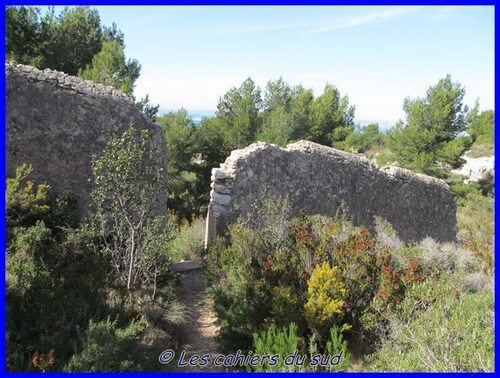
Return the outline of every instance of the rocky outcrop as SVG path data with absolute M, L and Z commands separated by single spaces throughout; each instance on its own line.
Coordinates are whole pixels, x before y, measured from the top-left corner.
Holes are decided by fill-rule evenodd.
M 89 208 L 89 196 L 91 189 L 91 160 L 94 155 L 99 156 L 112 135 L 120 134 L 132 126 L 138 129 L 147 129 L 152 135 L 151 147 L 157 151 L 156 155 L 165 167 L 167 159 L 164 137 L 160 127 L 148 121 L 136 108 L 133 100 L 114 88 L 84 80 L 57 71 L 47 70 L 42 71 L 29 66 L 10 64 L 6 64 L 6 144 L 7 176 L 13 176 L 17 166 L 25 163 L 33 165 L 32 180 L 36 183 L 46 182 L 50 185 L 52 193 L 70 196 L 76 200 L 78 215 L 83 216 Z M 154 212 L 163 213 L 166 207 L 166 199 L 162 199 Z
M 263 189 L 268 188 L 276 194 L 289 196 L 295 216 L 302 207 L 310 214 L 319 214 L 334 216 L 343 203 L 347 206 L 349 213 L 355 224 L 374 230 L 374 216 L 383 217 L 391 223 L 401 238 L 407 242 L 417 241 L 429 236 L 438 241 L 451 241 L 456 239 L 456 207 L 447 184 L 441 180 L 395 167 L 379 168 L 365 158 L 307 141 L 300 141 L 283 148 L 260 142 L 243 149 L 234 151 L 220 167 L 212 170 L 212 187 L 206 227 L 206 245 L 210 245 L 214 235 L 224 232 L 228 224 L 249 213 L 253 203 Z
M 463 167 L 459 169 L 450 171 L 452 173 L 467 176 L 465 183 L 473 182 L 477 182 L 483 179 L 489 173 L 494 174 L 494 156 L 490 156 L 474 158 L 471 158 L 465 155 L 463 158 L 466 162 Z

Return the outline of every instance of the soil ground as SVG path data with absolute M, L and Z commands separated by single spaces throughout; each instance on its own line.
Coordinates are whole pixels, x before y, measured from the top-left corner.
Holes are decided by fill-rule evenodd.
M 218 367 L 213 364 L 215 357 L 221 354 L 216 339 L 218 332 L 218 328 L 215 323 L 216 317 L 212 310 L 212 302 L 207 290 L 205 278 L 200 264 L 193 262 L 187 262 L 185 263 L 178 263 L 174 269 L 179 272 L 179 281 L 181 289 L 181 300 L 187 311 L 187 320 L 183 327 L 183 333 L 185 336 L 185 341 L 181 348 L 179 356 L 183 349 L 185 353 L 183 361 L 188 362 L 190 357 L 196 355 L 201 356 L 209 354 L 210 356 L 208 363 L 204 366 L 179 366 L 177 371 L 190 372 L 204 371 L 209 372 L 223 372 L 228 370 L 224 367 Z

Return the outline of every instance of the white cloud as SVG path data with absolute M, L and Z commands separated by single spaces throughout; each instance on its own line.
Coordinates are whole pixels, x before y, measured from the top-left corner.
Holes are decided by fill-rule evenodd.
M 367 14 L 358 16 L 351 16 L 333 23 L 333 24 L 314 30 L 313 33 L 322 33 L 337 30 L 355 27 L 358 26 L 373 22 L 378 22 L 397 18 L 407 14 L 415 12 L 419 7 L 396 7 L 398 8 L 389 9 L 382 11 Z
M 444 19 L 448 19 L 456 15 L 458 9 L 455 5 L 455 7 L 451 6 L 443 6 L 441 7 L 437 7 L 437 11 L 432 15 L 432 19 L 437 20 L 439 21 Z
M 271 25 L 260 25 L 238 26 L 230 26 L 225 28 L 209 30 L 208 32 L 213 34 L 220 35 L 231 34 L 252 33 L 261 32 L 274 31 L 303 28 L 308 25 L 304 24 L 275 24 Z

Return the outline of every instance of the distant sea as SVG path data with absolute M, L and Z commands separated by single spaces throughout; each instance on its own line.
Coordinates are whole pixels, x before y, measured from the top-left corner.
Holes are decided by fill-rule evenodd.
M 361 120 L 355 119 L 353 123 L 358 124 L 363 127 L 368 125 L 370 124 L 377 123 L 379 126 L 379 130 L 384 132 L 391 128 L 395 126 L 396 122 L 394 121 L 390 121 L 370 120 Z
M 380 131 L 386 131 L 394 126 L 397 123 L 394 121 L 367 120 L 363 119 L 355 119 L 353 123 L 358 124 L 363 127 L 376 122 L 379 126 Z M 208 111 L 198 110 L 200 111 L 194 110 L 196 111 L 188 111 L 188 114 L 191 119 L 193 124 L 199 124 L 203 118 L 210 118 L 215 117 L 215 111 Z M 167 113 L 172 110 L 160 108 L 159 113 L 163 114 Z
M 215 116 L 215 111 L 207 111 L 199 110 L 189 111 L 188 109 L 188 116 L 192 119 L 192 123 L 196 125 L 197 124 L 199 124 L 204 117 L 209 118 L 211 118 Z M 159 111 L 159 115 L 162 115 L 167 113 L 171 111 L 176 111 L 179 109 L 170 109 L 160 108 Z

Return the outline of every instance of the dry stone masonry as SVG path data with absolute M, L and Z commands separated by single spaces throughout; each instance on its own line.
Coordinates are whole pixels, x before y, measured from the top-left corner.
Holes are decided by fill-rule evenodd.
M 452 241 L 456 239 L 456 207 L 447 184 L 441 180 L 427 176 L 413 173 L 405 169 L 395 167 L 377 168 L 374 163 L 365 158 L 307 141 L 300 141 L 283 148 L 260 142 L 243 149 L 234 151 L 220 167 L 212 170 L 212 187 L 206 227 L 206 246 L 210 245 L 214 235 L 224 233 L 228 224 L 249 213 L 253 203 L 261 191 L 268 188 L 276 194 L 289 196 L 295 216 L 302 207 L 310 214 L 319 214 L 334 216 L 343 203 L 347 206 L 349 213 L 355 224 L 374 230 L 374 216 L 381 216 L 390 222 L 403 240 L 410 242 L 418 241 L 428 236 L 438 241 Z
M 36 183 L 48 183 L 53 193 L 69 196 L 76 199 L 78 215 L 82 216 L 88 209 L 91 186 L 91 160 L 93 155 L 100 156 L 111 135 L 121 134 L 132 125 L 137 129 L 148 129 L 152 135 L 151 147 L 157 150 L 157 155 L 165 167 L 167 162 L 165 142 L 160 127 L 148 121 L 136 108 L 132 99 L 114 88 L 84 80 L 57 71 L 47 70 L 42 71 L 29 66 L 6 63 L 6 83 L 7 143 L 6 156 L 8 177 L 14 176 L 16 167 L 23 163 L 32 164 L 33 170 L 31 179 Z M 166 199 L 161 199 L 158 204 L 157 213 L 165 212 Z

